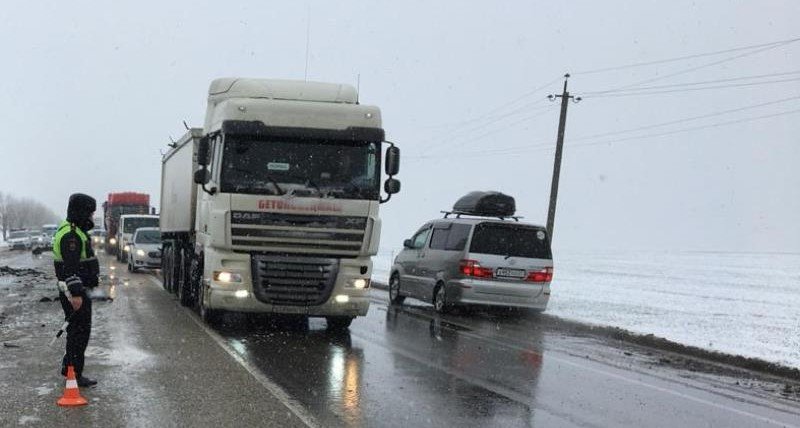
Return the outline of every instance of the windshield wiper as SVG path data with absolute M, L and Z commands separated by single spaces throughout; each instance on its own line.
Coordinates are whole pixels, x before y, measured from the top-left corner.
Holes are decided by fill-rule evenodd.
M 283 196 L 286 192 L 282 189 L 278 183 L 272 176 L 268 175 L 266 175 L 267 180 L 274 186 L 279 195 Z
M 319 186 L 316 184 L 310 179 L 308 179 L 305 185 L 308 187 L 312 187 L 313 188 L 317 191 L 320 196 L 323 196 L 323 194 Z

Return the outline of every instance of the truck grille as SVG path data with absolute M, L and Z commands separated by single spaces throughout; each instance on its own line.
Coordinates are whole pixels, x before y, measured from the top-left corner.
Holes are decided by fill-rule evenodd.
M 366 217 L 342 216 L 323 216 L 241 211 L 231 211 L 231 242 L 233 250 L 298 253 L 307 253 L 342 256 L 357 256 L 362 248 L 368 221 Z
M 338 272 L 339 266 L 338 259 L 276 256 L 272 255 L 257 255 L 252 258 L 253 291 L 256 298 L 265 303 L 284 305 L 307 306 L 320 305 L 327 301 L 333 289 Z

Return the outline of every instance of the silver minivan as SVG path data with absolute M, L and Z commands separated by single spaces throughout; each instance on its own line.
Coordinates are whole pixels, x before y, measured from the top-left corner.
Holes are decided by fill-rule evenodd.
M 404 242 L 404 250 L 395 258 L 390 276 L 389 292 L 391 303 L 399 304 L 409 297 L 432 303 L 437 311 L 443 313 L 456 305 L 483 305 L 528 308 L 544 312 L 548 303 L 553 272 L 552 252 L 545 228 L 512 220 L 481 218 L 462 218 L 445 218 L 432 221 L 424 225 L 409 239 Z

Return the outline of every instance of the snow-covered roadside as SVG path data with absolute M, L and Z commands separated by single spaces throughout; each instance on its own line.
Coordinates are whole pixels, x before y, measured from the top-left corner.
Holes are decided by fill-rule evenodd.
M 555 274 L 548 314 L 591 324 L 619 327 L 641 334 L 652 334 L 683 344 L 748 357 L 752 357 L 800 368 L 800 254 L 701 253 L 679 252 L 639 252 L 600 254 L 562 252 L 555 255 Z M 375 257 L 373 278 L 377 281 L 387 281 L 394 249 L 382 251 Z

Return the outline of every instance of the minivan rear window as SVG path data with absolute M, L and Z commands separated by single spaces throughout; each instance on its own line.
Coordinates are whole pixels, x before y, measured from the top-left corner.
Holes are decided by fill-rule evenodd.
M 470 249 L 470 253 L 486 254 L 529 258 L 552 259 L 549 240 L 544 230 L 526 226 L 510 224 L 482 223 L 475 226 Z
M 433 235 L 431 239 L 430 248 L 433 249 L 451 251 L 462 251 L 464 248 L 468 239 L 471 226 L 464 224 L 450 224 L 445 227 L 438 227 L 434 228 Z

